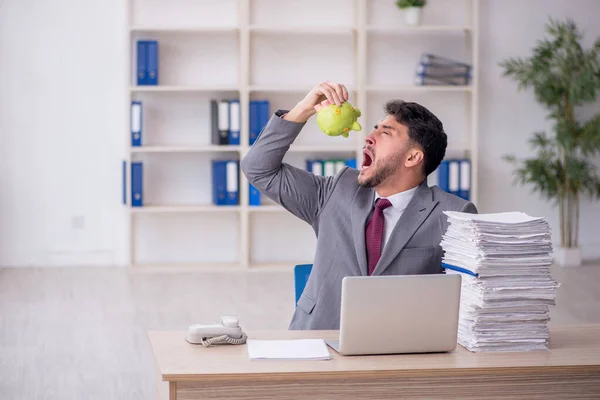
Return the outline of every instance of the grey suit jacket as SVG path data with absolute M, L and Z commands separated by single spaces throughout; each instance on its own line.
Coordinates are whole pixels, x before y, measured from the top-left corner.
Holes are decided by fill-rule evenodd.
M 317 244 L 311 275 L 299 300 L 290 325 L 289 329 L 339 329 L 342 279 L 346 276 L 367 276 L 367 257 L 365 239 L 365 226 L 373 210 L 375 190 L 361 187 L 357 184 L 358 171 L 347 167 L 333 176 L 322 177 L 284 163 L 282 159 L 304 125 L 282 119 L 283 110 L 278 110 L 272 117 L 248 153 L 241 162 L 242 171 L 251 183 L 262 193 L 275 201 L 293 214 L 311 225 L 317 237 Z M 382 253 L 373 275 L 429 274 L 444 273 L 441 264 L 442 250 L 440 246 L 441 237 L 447 228 L 447 220 L 443 210 L 450 210 L 477 213 L 476 207 L 472 203 L 443 191 L 436 186 L 429 187 L 425 180 L 418 188 L 394 229 Z

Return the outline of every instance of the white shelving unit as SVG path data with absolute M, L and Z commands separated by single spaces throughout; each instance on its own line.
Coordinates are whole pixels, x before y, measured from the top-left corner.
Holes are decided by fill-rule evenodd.
M 327 79 L 344 83 L 350 91 L 350 102 L 360 108 L 362 132 L 353 132 L 348 139 L 327 137 L 318 130 L 314 119 L 309 122 L 283 160 L 303 168 L 306 157 L 355 158 L 360 166 L 364 138 L 383 113 L 383 103 L 393 97 L 419 102 L 437 114 L 444 124 L 449 137 L 447 157 L 456 155 L 472 159 L 471 198 L 477 203 L 478 26 L 479 0 L 430 0 L 425 10 L 423 25 L 414 27 L 404 26 L 401 13 L 392 0 L 305 0 L 301 2 L 289 0 L 182 0 L 175 3 L 165 0 L 128 0 L 128 47 L 131 56 L 127 71 L 129 78 L 127 107 L 133 99 L 143 101 L 143 147 L 132 147 L 129 125 L 124 129 L 126 170 L 126 209 L 129 217 L 130 265 L 135 267 L 154 266 L 199 266 L 249 269 L 289 268 L 298 263 L 311 262 L 316 240 L 310 227 L 267 199 L 259 206 L 249 206 L 248 182 L 240 172 L 240 205 L 225 207 L 212 206 L 210 160 L 214 158 L 243 158 L 249 149 L 249 100 L 270 99 L 271 113 L 278 108 L 291 108 L 316 83 Z M 472 63 L 474 76 L 470 86 L 412 86 L 415 66 L 422 52 L 430 52 Z M 214 146 L 211 141 L 209 100 L 239 98 L 241 109 L 241 146 Z M 136 40 L 155 39 L 159 41 L 159 86 L 137 86 L 135 78 Z M 130 161 L 144 160 L 144 207 L 131 207 Z

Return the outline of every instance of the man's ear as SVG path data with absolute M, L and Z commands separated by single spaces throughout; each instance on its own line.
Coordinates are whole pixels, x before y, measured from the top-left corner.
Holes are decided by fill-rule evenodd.
M 408 157 L 406 158 L 405 165 L 407 167 L 413 167 L 417 166 L 423 162 L 424 158 L 424 153 L 421 149 L 414 147 L 408 151 Z

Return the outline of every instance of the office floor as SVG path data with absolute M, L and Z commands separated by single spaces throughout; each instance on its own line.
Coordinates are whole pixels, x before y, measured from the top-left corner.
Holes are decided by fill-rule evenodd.
M 146 335 L 146 330 L 185 330 L 191 323 L 213 323 L 223 314 L 237 315 L 244 330 L 271 329 L 286 329 L 293 310 L 293 279 L 291 273 L 268 271 L 233 274 L 229 272 L 135 272 L 125 269 L 108 268 L 50 269 L 0 269 L 0 399 L 153 399 L 157 381 L 157 372 Z M 557 267 L 553 269 L 553 276 L 562 283 L 552 315 L 552 325 L 600 321 L 600 262 L 579 268 L 566 270 Z

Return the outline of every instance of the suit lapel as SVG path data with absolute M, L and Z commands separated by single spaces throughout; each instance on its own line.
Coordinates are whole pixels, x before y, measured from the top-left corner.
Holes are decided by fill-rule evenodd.
M 357 191 L 353 200 L 352 206 L 351 221 L 355 247 L 358 260 L 358 263 L 360 270 L 356 272 L 364 276 L 368 275 L 367 266 L 367 256 L 365 238 L 365 234 L 366 222 L 369 215 L 373 208 L 374 190 L 370 189 L 359 188 Z
M 404 247 L 409 240 L 429 215 L 438 202 L 432 200 L 431 190 L 424 181 L 418 188 L 393 230 L 387 243 L 384 248 L 380 259 L 372 275 L 381 275 Z

